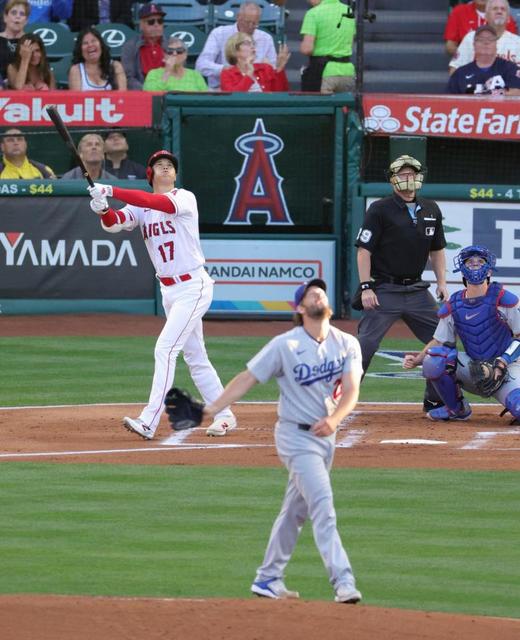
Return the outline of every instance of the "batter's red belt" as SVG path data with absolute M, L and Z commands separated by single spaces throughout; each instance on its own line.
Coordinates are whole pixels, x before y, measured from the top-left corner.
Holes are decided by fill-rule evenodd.
M 163 285 L 167 286 L 171 286 L 179 283 L 188 281 L 192 279 L 192 276 L 188 273 L 182 274 L 178 276 L 166 277 L 158 277 L 158 279 Z

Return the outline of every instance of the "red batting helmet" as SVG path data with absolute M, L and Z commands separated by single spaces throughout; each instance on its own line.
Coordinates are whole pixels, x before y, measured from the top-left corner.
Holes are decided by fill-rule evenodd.
M 176 172 L 178 171 L 178 160 L 172 153 L 168 151 L 163 149 L 156 152 L 151 155 L 147 163 L 146 176 L 150 186 L 152 186 L 153 180 L 153 167 L 156 162 L 161 159 L 165 158 L 171 161 L 174 167 Z

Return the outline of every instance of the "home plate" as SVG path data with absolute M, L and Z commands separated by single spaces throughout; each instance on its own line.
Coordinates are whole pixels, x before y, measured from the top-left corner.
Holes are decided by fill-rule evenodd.
M 424 439 L 420 439 L 409 438 L 405 439 L 401 439 L 383 440 L 379 442 L 382 444 L 409 444 L 430 445 L 447 444 L 447 441 L 443 441 Z

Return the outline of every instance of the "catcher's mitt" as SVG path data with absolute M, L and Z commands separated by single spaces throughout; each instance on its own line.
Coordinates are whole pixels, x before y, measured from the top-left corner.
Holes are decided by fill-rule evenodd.
M 507 367 L 503 361 L 497 358 L 493 362 L 485 361 L 471 360 L 469 364 L 469 368 L 472 381 L 480 395 L 486 397 L 493 395 L 505 381 L 507 374 Z
M 187 392 L 173 386 L 168 392 L 165 398 L 165 405 L 169 420 L 173 430 L 178 431 L 189 429 L 199 426 L 203 419 L 203 414 L 204 404 L 194 398 Z

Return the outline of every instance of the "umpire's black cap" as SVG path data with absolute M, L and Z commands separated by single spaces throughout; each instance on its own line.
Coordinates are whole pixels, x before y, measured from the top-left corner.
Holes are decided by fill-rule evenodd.
M 321 279 L 316 278 L 299 286 L 295 293 L 294 298 L 294 303 L 296 308 L 301 302 L 309 288 L 314 286 L 321 288 L 325 292 L 327 291 L 327 287 L 325 281 Z

